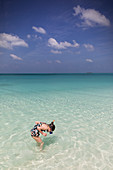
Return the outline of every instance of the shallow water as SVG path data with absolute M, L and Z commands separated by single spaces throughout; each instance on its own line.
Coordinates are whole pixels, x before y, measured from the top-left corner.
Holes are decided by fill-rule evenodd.
M 72 74 L 68 75 L 0 75 L 0 169 L 23 169 L 27 170 L 36 169 L 48 169 L 62 170 L 66 169 L 75 170 L 113 170 L 113 74 Z M 43 121 L 49 123 L 55 118 L 56 129 L 53 135 L 48 134 L 47 137 L 40 135 L 45 144 L 43 150 L 40 152 L 39 145 L 30 137 L 30 129 L 33 127 L 36 120 Z

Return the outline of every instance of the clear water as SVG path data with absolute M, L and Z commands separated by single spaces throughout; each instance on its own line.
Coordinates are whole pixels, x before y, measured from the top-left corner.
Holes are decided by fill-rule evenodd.
M 38 169 L 47 170 L 45 169 L 66 170 L 113 170 L 113 74 L 71 74 L 69 75 L 0 75 L 0 169 L 9 169 L 14 170 L 19 169 L 32 170 Z M 40 135 L 45 144 L 43 150 L 40 152 L 39 145 L 30 137 L 30 129 L 33 127 L 36 120 L 43 121 L 48 123 L 52 121 L 54 118 L 55 120 L 56 129 L 53 135 L 48 134 L 47 137 Z

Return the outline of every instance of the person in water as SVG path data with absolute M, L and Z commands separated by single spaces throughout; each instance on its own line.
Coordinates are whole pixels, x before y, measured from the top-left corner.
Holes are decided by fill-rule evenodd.
M 35 125 L 33 129 L 31 129 L 31 134 L 32 138 L 36 140 L 36 142 L 40 143 L 40 149 L 42 149 L 42 148 L 44 144 L 44 143 L 39 136 L 40 134 L 40 132 L 43 136 L 47 136 L 47 133 L 43 133 L 46 131 L 50 133 L 51 135 L 55 129 L 54 121 L 56 120 L 54 120 L 49 124 L 47 124 L 43 122 L 37 121 L 36 120 Z

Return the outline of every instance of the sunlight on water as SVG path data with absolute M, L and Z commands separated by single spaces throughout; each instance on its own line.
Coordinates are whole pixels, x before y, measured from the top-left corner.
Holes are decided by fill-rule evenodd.
M 30 169 L 48 169 L 62 170 L 66 169 L 75 170 L 113 170 L 113 74 L 109 75 L 47 75 L 9 76 L 0 76 L 0 121 L 1 119 L 0 128 L 0 169 Z M 43 121 L 49 123 L 55 118 L 56 131 L 52 135 L 48 134 L 47 137 L 41 136 L 41 137 L 44 142 L 44 147 L 42 151 L 40 151 L 39 146 L 30 136 L 30 129 L 33 127 L 36 120 Z

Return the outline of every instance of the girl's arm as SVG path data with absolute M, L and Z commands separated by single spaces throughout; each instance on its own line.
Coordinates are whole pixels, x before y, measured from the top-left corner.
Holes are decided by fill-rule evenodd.
M 39 131 L 43 136 L 47 136 L 47 133 L 43 133 L 45 132 L 41 131 L 43 129 L 41 127 L 37 127 L 37 128 Z
M 38 121 L 35 121 L 35 124 L 41 124 L 39 123 L 45 124 L 46 124 L 46 123 Z
M 35 124 L 40 124 L 40 121 L 35 121 Z

